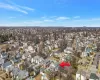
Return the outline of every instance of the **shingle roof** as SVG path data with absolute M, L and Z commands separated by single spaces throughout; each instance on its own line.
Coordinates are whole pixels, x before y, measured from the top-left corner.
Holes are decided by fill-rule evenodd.
M 3 68 L 5 68 L 10 65 L 13 64 L 9 61 L 3 64 Z
M 28 72 L 24 70 L 25 71 L 20 70 L 18 73 L 18 77 L 22 78 L 22 79 L 27 77 L 28 76 Z
M 19 71 L 21 71 L 17 68 L 14 68 L 12 71 L 13 75 L 17 76 Z
M 95 73 L 91 73 L 90 78 L 91 79 L 99 79 L 99 78 Z

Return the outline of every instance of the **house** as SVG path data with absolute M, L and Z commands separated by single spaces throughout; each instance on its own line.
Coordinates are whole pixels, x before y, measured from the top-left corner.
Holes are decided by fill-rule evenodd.
M 63 68 L 66 67 L 70 67 L 72 65 L 68 62 L 64 62 L 64 61 L 60 63 L 59 66 Z
M 29 54 L 28 53 L 24 53 L 22 56 L 22 59 L 27 59 L 27 58 Z
M 89 56 L 92 51 L 92 48 L 88 47 L 86 47 L 84 53 L 83 51 L 81 57 L 84 57 Z
M 30 77 L 25 80 L 36 80 L 34 78 Z
M 22 57 L 20 53 L 17 53 L 15 56 L 16 60 L 17 59 Z
M 32 64 L 32 63 L 27 61 L 24 61 L 23 64 L 27 70 Z
M 14 66 L 15 63 L 19 63 L 20 61 L 20 59 L 13 58 L 10 60 Z
M 26 58 L 26 57 L 23 53 L 22 58 L 24 61 Z
M 89 55 L 88 53 L 84 52 L 82 52 L 81 57 L 85 57 Z
M 95 73 L 91 73 L 90 76 L 89 80 L 99 80 L 99 78 Z
M 6 70 L 8 72 L 10 67 L 12 66 L 12 63 L 9 61 L 7 62 L 3 64 L 2 63 L 2 67 L 1 65 L 2 70 Z
M 53 45 L 55 46 L 53 47 L 58 48 L 58 45 L 56 44 Z
M 19 70 L 17 77 L 22 80 L 23 79 L 27 78 L 29 74 L 28 71 L 23 70 Z
M 11 73 L 11 74 L 14 78 L 21 79 L 21 80 L 27 78 L 29 74 L 28 75 L 28 71 L 24 70 L 20 70 L 19 68 L 15 67 L 15 69 L 14 67 Z
M 45 68 L 49 67 L 49 66 L 51 63 L 52 62 L 48 59 L 46 59 L 42 62 L 42 66 Z
M 68 54 L 67 54 L 65 58 L 65 61 L 71 61 L 72 59 L 72 55 Z
M 49 50 L 52 50 L 52 47 L 50 46 L 48 46 Z
M 28 67 L 28 69 L 29 75 L 34 77 L 38 75 L 40 72 L 40 70 L 37 66 L 36 64 L 36 66 L 35 65 Z
M 66 47 L 68 48 L 64 49 L 64 52 L 68 54 L 74 53 L 73 52 L 73 48 L 71 47 Z
M 35 56 L 35 57 L 31 59 L 31 62 L 33 62 L 37 64 L 40 64 L 44 59 L 43 58 L 39 56 Z
M 48 68 L 46 69 L 49 69 L 51 71 L 58 71 L 59 64 L 56 62 L 52 62 Z
M 91 65 L 90 69 L 91 71 L 91 73 L 95 73 L 99 70 L 96 68 L 96 65 Z M 98 64 L 97 63 L 97 65 L 98 65 Z
M 41 74 L 42 76 L 41 75 L 41 80 L 48 80 L 48 79 L 45 73 L 42 72 Z
M 86 72 L 84 71 L 78 70 L 76 74 L 76 80 L 86 80 Z
M 21 70 L 25 70 L 26 68 L 23 62 L 21 62 L 17 64 L 17 67 Z
M 14 68 L 13 64 L 10 68 L 9 66 L 9 72 L 11 72 Z
M 50 41 L 48 40 L 45 42 L 48 44 L 50 44 Z
M 3 65 L 5 60 L 1 58 L 0 59 L 0 65 L 1 67 L 2 63 Z
M 27 47 L 27 43 L 23 42 L 23 47 Z
M 32 46 L 28 46 L 28 51 L 31 53 L 35 52 Z
M 11 76 L 13 76 L 13 78 L 17 78 L 15 77 L 19 74 L 17 73 L 21 70 L 20 69 L 16 67 L 14 68 L 13 69 L 11 73 Z
M 0 56 L 2 56 L 0 57 L 5 59 L 8 58 L 8 54 L 6 52 L 2 52 Z

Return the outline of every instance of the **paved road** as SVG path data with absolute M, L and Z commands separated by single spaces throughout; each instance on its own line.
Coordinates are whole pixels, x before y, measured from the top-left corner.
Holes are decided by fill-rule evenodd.
M 93 66 L 94 64 L 97 68 L 98 65 L 98 62 L 100 58 L 100 52 L 97 52 L 95 56 L 93 62 Z

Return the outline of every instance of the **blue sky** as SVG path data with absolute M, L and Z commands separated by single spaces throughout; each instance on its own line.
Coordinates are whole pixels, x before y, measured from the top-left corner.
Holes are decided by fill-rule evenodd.
M 68 26 L 75 27 L 85 26 L 94 27 L 100 27 L 100 0 L 0 0 L 0 26 L 61 26 L 70 27 Z

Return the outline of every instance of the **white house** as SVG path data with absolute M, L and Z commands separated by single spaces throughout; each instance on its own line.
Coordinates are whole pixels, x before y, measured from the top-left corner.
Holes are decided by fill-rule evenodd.
M 47 76 L 46 75 L 46 74 L 41 72 L 40 74 L 42 75 L 41 78 L 41 80 L 48 80 Z
M 86 52 L 82 52 L 81 57 L 86 57 L 87 55 L 87 53 Z
M 73 48 L 71 47 L 66 47 L 68 48 L 64 49 L 64 52 L 69 54 L 72 53 L 73 53 Z
M 31 59 L 31 64 L 33 62 L 37 64 L 40 64 L 44 59 L 43 58 L 39 56 L 35 56 L 35 57 Z
M 86 80 L 86 73 L 83 71 L 77 71 L 76 76 L 76 80 Z
M 53 45 L 55 46 L 53 47 L 58 48 L 58 45 L 56 44 Z

